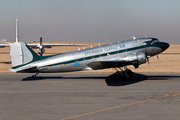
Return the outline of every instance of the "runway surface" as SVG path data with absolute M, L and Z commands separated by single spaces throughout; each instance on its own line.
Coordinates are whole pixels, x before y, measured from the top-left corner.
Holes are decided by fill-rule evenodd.
M 36 79 L 29 78 L 33 74 L 0 74 L 0 120 L 121 120 L 153 120 L 157 119 L 166 120 L 178 120 L 180 117 L 180 73 L 150 73 L 134 74 L 132 81 L 124 81 L 120 74 L 104 73 L 62 73 L 56 74 L 39 74 Z

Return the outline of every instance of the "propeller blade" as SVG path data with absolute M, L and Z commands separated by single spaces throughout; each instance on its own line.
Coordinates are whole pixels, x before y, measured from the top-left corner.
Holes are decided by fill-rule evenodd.
M 39 51 L 40 56 L 42 56 L 42 55 L 44 52 L 44 47 L 42 43 L 42 36 L 40 36 L 40 43 L 38 51 Z
M 149 66 L 149 58 L 147 56 L 147 60 Z
M 149 58 L 148 58 L 146 46 L 145 47 L 145 50 L 146 58 L 149 66 Z
M 40 36 L 40 46 L 42 46 L 42 36 Z
M 158 54 L 157 56 L 158 61 L 159 59 Z

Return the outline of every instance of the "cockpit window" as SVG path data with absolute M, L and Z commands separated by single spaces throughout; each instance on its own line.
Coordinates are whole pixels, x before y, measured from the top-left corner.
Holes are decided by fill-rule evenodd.
M 152 41 L 157 42 L 158 42 L 160 41 L 156 38 L 152 38 Z
M 151 42 L 151 44 L 153 44 L 160 41 L 157 40 L 159 39 L 153 38 Z
M 153 42 L 160 42 L 157 40 L 153 40 Z

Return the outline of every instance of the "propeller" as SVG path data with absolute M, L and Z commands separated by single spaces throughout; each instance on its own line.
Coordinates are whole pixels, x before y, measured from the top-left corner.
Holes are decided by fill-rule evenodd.
M 146 55 L 146 58 L 149 66 L 149 59 Z
M 41 57 L 45 51 L 44 46 L 42 43 L 42 35 L 40 38 L 40 44 L 38 46 L 38 55 L 39 53 Z
M 147 50 L 145 45 L 145 49 L 146 59 L 148 63 L 149 66 L 149 56 L 147 54 Z

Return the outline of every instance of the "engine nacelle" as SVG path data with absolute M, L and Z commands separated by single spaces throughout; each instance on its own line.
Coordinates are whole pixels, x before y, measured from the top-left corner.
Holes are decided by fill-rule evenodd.
M 146 63 L 146 57 L 145 53 L 141 52 L 143 53 L 138 53 L 136 54 L 139 64 L 139 65 L 145 63 Z
M 38 48 L 38 55 L 39 53 L 41 57 L 44 52 L 45 52 L 44 45 L 39 45 Z

